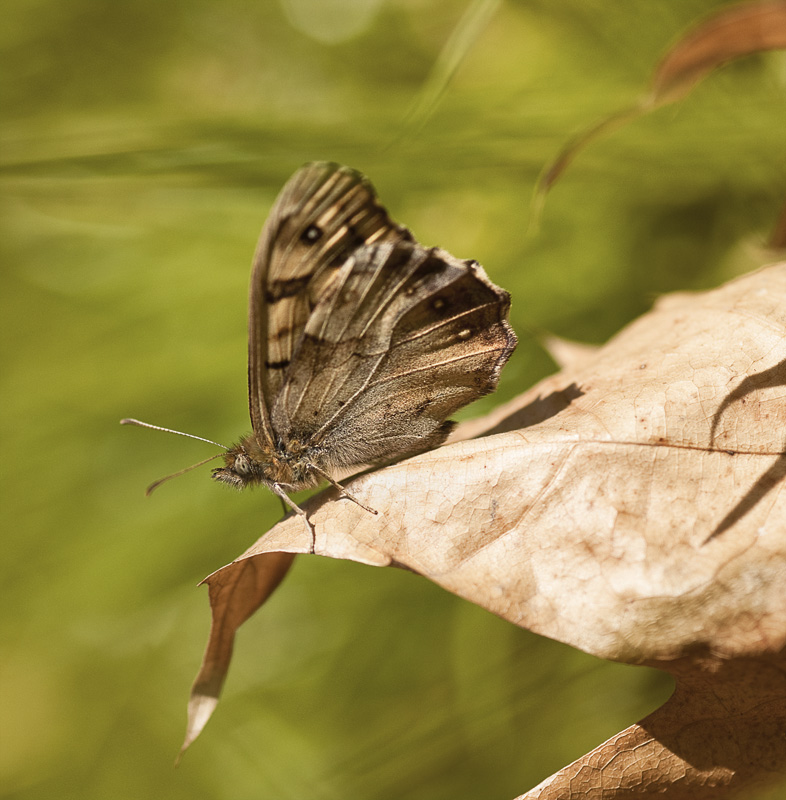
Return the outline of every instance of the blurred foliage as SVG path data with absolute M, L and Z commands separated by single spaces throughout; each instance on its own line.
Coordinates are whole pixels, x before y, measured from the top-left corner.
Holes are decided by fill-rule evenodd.
M 4 6 L 0 131 L 2 371 L 3 511 L 2 618 L 0 793 L 13 798 L 435 798 L 512 798 L 656 706 L 670 689 L 655 672 L 605 663 L 515 628 L 409 574 L 304 557 L 271 602 L 242 630 L 222 706 L 178 771 L 171 768 L 183 731 L 186 697 L 207 636 L 207 595 L 194 584 L 251 544 L 281 514 L 276 500 L 262 491 L 236 495 L 209 483 L 206 469 L 170 483 L 147 501 L 141 493 L 149 481 L 211 453 L 207 445 L 117 426 L 128 414 L 230 443 L 248 429 L 245 392 L 245 310 L 249 264 L 258 231 L 277 190 L 301 163 L 316 159 L 340 160 L 369 174 L 396 219 L 410 226 L 420 240 L 478 260 L 513 296 L 512 320 L 522 341 L 495 395 L 472 407 L 477 414 L 514 395 L 554 369 L 534 335 L 545 329 L 566 337 L 601 343 L 665 291 L 707 288 L 757 265 L 786 189 L 786 61 L 781 53 L 747 58 L 710 77 L 685 101 L 637 121 L 587 149 L 552 191 L 537 235 L 527 235 L 529 197 L 540 169 L 570 136 L 638 95 L 664 49 L 696 18 L 724 4 L 710 0 L 561 0 L 294 0 L 155 2 L 148 0 L 16 0 Z

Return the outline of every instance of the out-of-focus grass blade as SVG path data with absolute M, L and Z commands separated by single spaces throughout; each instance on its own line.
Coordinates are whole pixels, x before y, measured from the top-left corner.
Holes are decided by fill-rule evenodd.
M 406 116 L 403 128 L 397 139 L 402 139 L 416 132 L 429 118 L 446 88 L 470 50 L 489 23 L 501 4 L 501 0 L 472 0 L 447 40 Z

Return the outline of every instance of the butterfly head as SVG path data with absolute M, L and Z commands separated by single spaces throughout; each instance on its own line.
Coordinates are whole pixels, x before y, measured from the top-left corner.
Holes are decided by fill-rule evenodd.
M 213 470 L 211 478 L 241 491 L 248 486 L 276 483 L 289 486 L 293 484 L 291 471 L 288 466 L 271 447 L 262 447 L 253 434 L 243 438 L 239 443 L 230 448 L 223 454 L 224 466 Z
M 241 491 L 245 486 L 259 483 L 264 480 L 263 472 L 260 464 L 249 455 L 241 443 L 229 449 L 224 455 L 225 466 L 213 470 L 212 479 L 226 484 Z
M 224 466 L 213 470 L 212 478 L 239 490 L 249 486 L 257 485 L 278 486 L 295 492 L 319 484 L 318 469 L 314 472 L 314 465 L 320 463 L 317 454 L 311 449 L 302 447 L 297 441 L 290 441 L 285 448 L 276 448 L 271 445 L 260 443 L 252 433 L 222 454 Z

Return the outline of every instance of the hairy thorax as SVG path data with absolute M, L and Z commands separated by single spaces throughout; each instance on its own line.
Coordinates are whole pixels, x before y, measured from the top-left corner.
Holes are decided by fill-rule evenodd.
M 213 469 L 212 478 L 238 489 L 254 485 L 269 485 L 276 484 L 285 489 L 295 491 L 316 486 L 320 481 L 319 472 L 324 470 L 320 448 L 307 447 L 297 440 L 289 440 L 285 448 L 281 446 L 274 448 L 261 446 L 253 435 L 248 435 L 224 454 L 225 467 Z

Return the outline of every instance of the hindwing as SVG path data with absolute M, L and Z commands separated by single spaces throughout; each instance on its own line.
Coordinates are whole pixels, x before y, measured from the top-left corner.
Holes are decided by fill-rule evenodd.
M 283 443 L 296 440 L 318 449 L 332 466 L 347 466 L 392 460 L 439 445 L 453 426 L 445 420 L 460 408 L 495 388 L 500 372 L 516 344 L 516 337 L 506 320 L 509 307 L 509 294 L 493 285 L 477 262 L 459 260 L 439 248 L 428 249 L 409 241 L 361 246 L 341 268 L 316 303 L 291 358 L 291 365 L 271 409 L 272 424 Z

